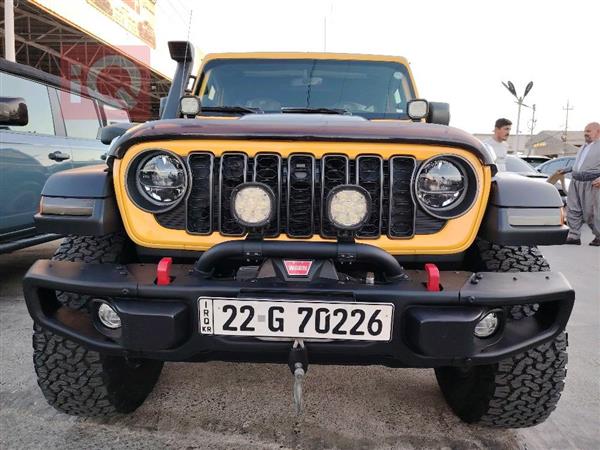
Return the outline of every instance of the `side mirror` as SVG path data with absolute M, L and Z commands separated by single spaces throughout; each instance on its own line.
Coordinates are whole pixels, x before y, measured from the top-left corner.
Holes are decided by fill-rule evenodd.
M 0 126 L 24 126 L 28 124 L 28 110 L 24 99 L 19 97 L 0 97 Z
M 109 145 L 114 139 L 123 135 L 130 128 L 136 125 L 135 123 L 118 123 L 107 126 L 101 128 L 100 133 L 100 141 L 104 144 Z
M 448 103 L 434 102 L 429 102 L 429 111 L 427 119 L 427 122 L 436 124 L 445 125 L 449 125 L 450 119 L 450 108 Z

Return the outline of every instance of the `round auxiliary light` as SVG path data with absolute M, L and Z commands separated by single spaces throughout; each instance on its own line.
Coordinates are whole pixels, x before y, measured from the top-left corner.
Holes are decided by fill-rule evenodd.
M 480 338 L 484 338 L 492 336 L 497 330 L 499 326 L 500 322 L 498 315 L 494 312 L 490 312 L 483 317 L 476 325 L 474 331 L 475 336 Z
M 108 328 L 112 329 L 116 329 L 121 327 L 121 320 L 118 314 L 108 303 L 102 302 L 98 308 L 98 318 L 101 323 Z
M 332 189 L 328 195 L 326 202 L 326 208 L 327 216 L 334 227 L 344 230 L 358 230 L 367 220 L 371 211 L 371 199 L 369 193 L 362 187 L 355 185 L 341 185 Z
M 275 197 L 270 187 L 265 184 L 252 182 L 253 183 L 245 183 L 240 185 L 235 188 L 232 194 L 232 202 L 231 209 L 237 222 L 246 227 L 258 228 L 267 225 L 273 218 L 275 211 Z
M 186 191 L 187 181 L 186 172 L 182 161 L 176 156 L 172 154 L 164 152 L 155 152 L 150 155 L 140 162 L 137 171 L 137 184 L 139 190 L 145 198 L 155 205 L 166 206 L 174 203 L 182 197 Z

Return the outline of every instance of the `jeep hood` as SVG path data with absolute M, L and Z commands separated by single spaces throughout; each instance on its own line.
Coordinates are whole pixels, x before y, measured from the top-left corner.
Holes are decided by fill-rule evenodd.
M 493 157 L 487 148 L 473 136 L 461 130 L 443 125 L 393 121 L 370 121 L 358 116 L 310 114 L 253 114 L 235 118 L 205 118 L 160 120 L 147 122 L 131 128 L 113 144 L 109 157 L 121 159 L 130 146 L 144 142 L 160 140 L 201 139 L 312 141 L 400 143 L 434 145 L 461 148 L 472 152 L 486 165 L 494 164 Z

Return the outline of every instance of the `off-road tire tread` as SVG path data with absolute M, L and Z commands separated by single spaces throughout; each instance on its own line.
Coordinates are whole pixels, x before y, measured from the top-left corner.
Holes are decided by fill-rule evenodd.
M 107 417 L 122 413 L 132 412 L 140 406 L 152 390 L 158 379 L 163 365 L 162 361 L 145 360 L 130 363 L 121 357 L 104 356 L 34 324 L 33 345 L 34 352 L 33 360 L 39 386 L 48 403 L 59 411 L 72 415 L 88 417 Z
M 80 416 L 110 416 L 116 414 L 117 410 L 108 398 L 108 392 L 103 379 L 103 368 L 99 353 L 88 350 L 80 345 L 48 331 L 43 330 L 35 324 L 33 333 L 34 364 L 39 386 L 48 403 L 58 410 L 68 414 Z
M 541 272 L 550 270 L 550 266 L 537 247 L 533 246 L 506 246 L 491 243 L 482 239 L 478 239 L 476 243 L 478 251 L 478 259 L 474 270 L 479 271 L 504 272 Z M 525 305 L 515 305 L 510 310 L 510 314 L 513 319 L 518 320 L 534 315 L 539 310 L 539 304 L 527 304 Z
M 566 350 L 568 343 L 567 335 L 564 331 L 552 341 L 502 361 L 494 365 L 471 368 L 480 372 L 476 382 L 466 386 L 456 374 L 459 369 L 453 368 L 436 369 L 436 376 L 449 405 L 460 418 L 466 422 L 501 428 L 516 428 L 534 426 L 544 421 L 555 408 L 563 390 L 568 357 Z M 462 394 L 456 395 L 459 389 L 463 390 Z
M 159 377 L 163 365 L 161 361 L 148 360 L 128 361 L 124 357 L 104 355 L 38 326 L 34 324 L 33 343 L 33 360 L 38 382 L 44 396 L 50 405 L 62 412 L 77 416 L 104 417 L 131 412 L 141 405 L 152 390 Z M 123 231 L 100 236 L 67 236 L 56 251 L 53 260 L 79 262 L 94 264 L 109 263 L 128 263 L 131 257 L 131 243 Z M 67 292 L 57 291 L 56 296 L 59 302 L 67 308 L 89 313 L 88 306 L 90 296 Z
M 83 262 L 93 264 L 126 262 L 124 252 L 127 241 L 126 235 L 122 232 L 117 232 L 99 236 L 69 236 L 65 238 L 56 251 L 52 259 L 60 261 Z M 68 307 L 75 310 L 80 310 L 85 309 L 91 297 L 83 295 L 61 291 L 57 291 L 56 295 L 59 302 Z

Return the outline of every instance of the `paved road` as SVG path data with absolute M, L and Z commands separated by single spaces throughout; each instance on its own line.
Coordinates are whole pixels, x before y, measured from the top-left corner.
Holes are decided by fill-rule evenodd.
M 173 363 L 166 365 L 158 385 L 143 406 L 130 416 L 107 420 L 74 418 L 57 412 L 47 405 L 36 385 L 31 359 L 31 321 L 26 311 L 20 287 L 21 276 L 35 259 L 50 257 L 57 244 L 51 243 L 0 257 L 0 448 L 186 448 L 256 448 L 351 448 L 542 449 L 594 449 L 600 447 L 598 420 L 600 416 L 600 249 L 588 247 L 548 247 L 543 250 L 554 269 L 564 272 L 577 290 L 577 301 L 569 327 L 570 355 L 566 387 L 558 408 L 544 424 L 525 430 L 494 430 L 462 424 L 451 412 L 442 399 L 431 370 L 406 370 L 377 367 L 335 367 L 311 366 L 307 377 L 305 414 L 298 420 L 294 414 L 291 399 L 291 376 L 287 367 L 276 365 L 244 365 L 228 363 L 185 364 Z

